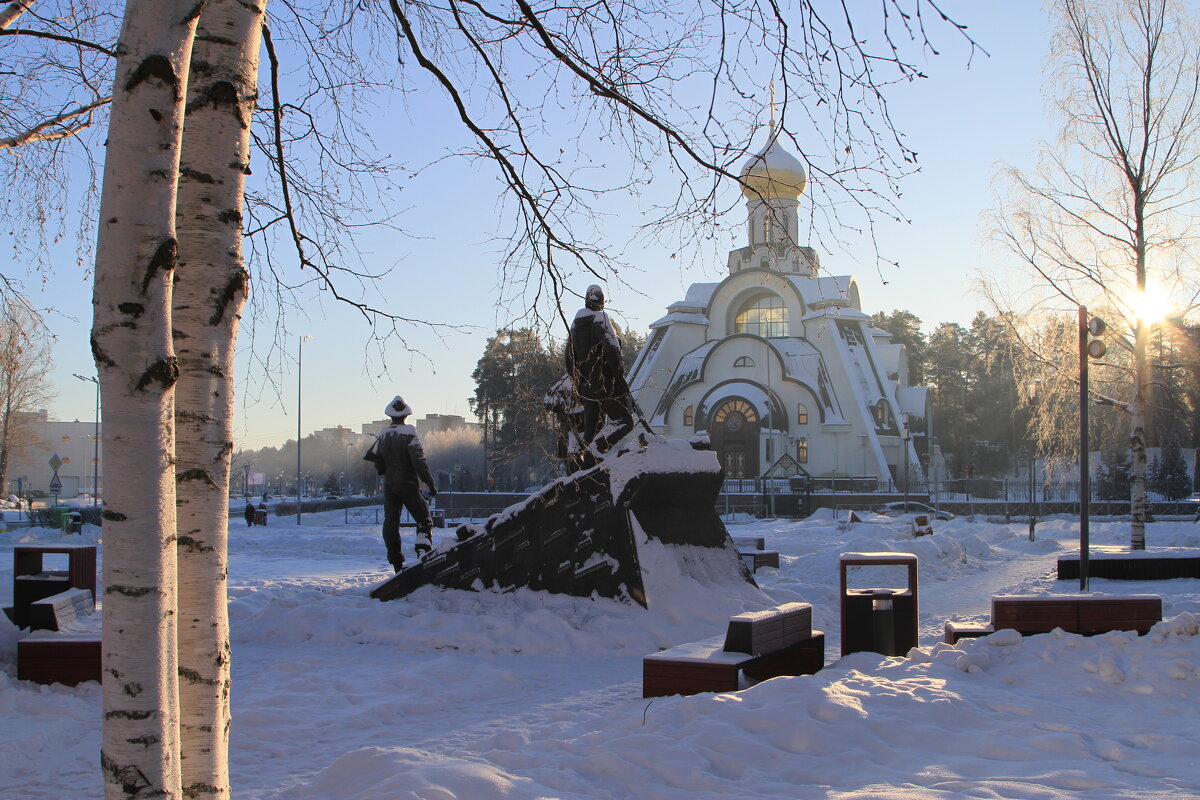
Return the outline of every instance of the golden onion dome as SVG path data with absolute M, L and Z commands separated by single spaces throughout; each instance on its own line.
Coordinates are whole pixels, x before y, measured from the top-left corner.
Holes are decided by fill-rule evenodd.
M 748 199 L 797 198 L 804 192 L 807 184 L 807 173 L 801 161 L 787 151 L 779 144 L 778 137 L 773 136 L 767 146 L 757 154 L 748 159 L 742 170 L 743 192 Z

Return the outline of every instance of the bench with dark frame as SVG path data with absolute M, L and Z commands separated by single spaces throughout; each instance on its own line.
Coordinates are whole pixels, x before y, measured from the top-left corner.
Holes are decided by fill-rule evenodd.
M 21 545 L 14 548 L 14 606 L 5 610 L 19 628 L 29 628 L 33 631 L 18 641 L 18 678 L 44 684 L 57 683 L 72 685 L 85 681 L 101 679 L 101 634 L 98 615 L 95 611 L 96 569 L 96 547 L 92 545 Z M 67 555 L 67 570 L 46 569 L 44 555 Z
M 991 607 L 991 622 L 987 625 L 950 621 L 945 622 L 945 643 L 952 644 L 963 638 L 984 636 L 1005 628 L 1013 629 L 1026 636 L 1048 632 L 1058 628 L 1071 633 L 1093 635 L 1114 631 L 1135 631 L 1140 635 L 1147 633 L 1153 625 L 1162 620 L 1162 598 L 1156 595 L 1007 595 L 993 597 Z
M 812 630 L 812 606 L 807 603 L 789 603 L 770 609 L 739 614 L 730 618 L 726 634 L 701 641 L 682 645 L 645 656 L 643 660 L 643 697 L 736 691 L 739 687 L 739 674 L 744 673 L 750 680 L 763 681 L 773 677 L 814 674 L 824 666 L 825 633 Z
M 772 550 L 765 550 L 765 537 L 732 537 L 734 543 L 740 556 L 752 572 L 756 572 L 760 567 L 768 567 L 779 568 L 779 552 Z

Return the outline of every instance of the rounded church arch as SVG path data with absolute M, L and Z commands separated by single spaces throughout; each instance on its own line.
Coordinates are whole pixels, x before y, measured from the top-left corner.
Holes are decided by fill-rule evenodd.
M 725 471 L 725 478 L 753 478 L 759 475 L 759 436 L 761 425 L 757 410 L 753 404 L 743 398 L 734 396 L 724 399 L 713 411 L 709 424 L 710 441 Z

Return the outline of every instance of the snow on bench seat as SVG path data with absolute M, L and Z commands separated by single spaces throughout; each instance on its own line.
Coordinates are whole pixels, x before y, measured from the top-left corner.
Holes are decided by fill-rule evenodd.
M 812 674 L 822 669 L 824 656 L 824 633 L 811 628 L 812 607 L 807 603 L 791 603 L 758 612 L 748 612 L 731 617 L 725 635 L 677 646 L 643 657 L 643 697 L 656 697 L 665 695 L 736 691 L 739 687 L 739 675 L 744 672 L 748 678 L 759 681 L 784 675 Z

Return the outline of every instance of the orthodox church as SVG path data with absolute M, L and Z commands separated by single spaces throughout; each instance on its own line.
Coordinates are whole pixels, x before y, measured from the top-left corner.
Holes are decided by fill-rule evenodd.
M 798 243 L 800 199 L 808 180 L 803 164 L 781 146 L 773 125 L 768 146 L 747 161 L 741 173 L 748 214 L 748 244 L 728 254 L 728 277 L 717 283 L 691 284 L 684 298 L 667 307 L 667 315 L 652 323 L 646 344 L 630 369 L 629 385 L 655 431 L 672 439 L 708 436 L 729 478 L 780 477 L 795 475 L 874 478 L 882 484 L 920 479 L 932 429 L 930 389 L 909 385 L 906 350 L 885 331 L 872 327 L 863 307 L 855 277 L 821 275 L 818 252 Z

